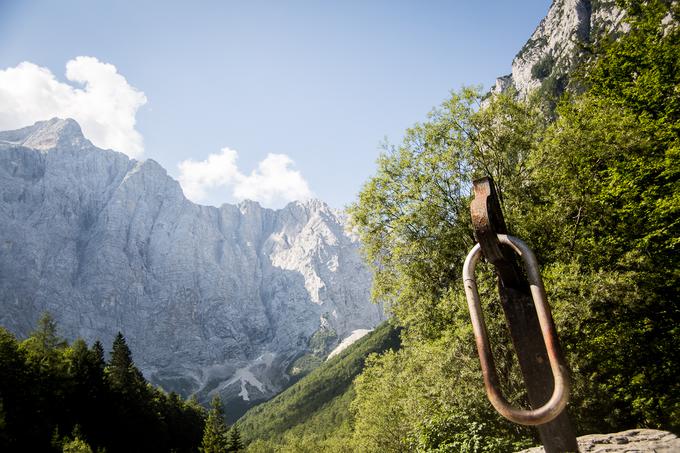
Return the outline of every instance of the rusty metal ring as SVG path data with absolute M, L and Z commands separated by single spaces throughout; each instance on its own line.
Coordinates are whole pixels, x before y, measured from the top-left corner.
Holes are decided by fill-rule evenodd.
M 466 258 L 463 269 L 463 277 L 466 295 L 484 379 L 487 396 L 494 407 L 501 415 L 513 422 L 524 425 L 540 425 L 555 419 L 564 409 L 569 399 L 570 387 L 567 369 L 560 356 L 556 332 L 540 275 L 536 258 L 530 248 L 520 239 L 502 234 L 497 234 L 499 242 L 510 246 L 523 260 L 526 269 L 531 292 L 548 356 L 554 382 L 554 388 L 551 398 L 541 407 L 531 410 L 518 409 L 510 406 L 500 391 L 492 353 L 489 345 L 488 336 L 482 312 L 474 272 L 481 255 L 481 248 L 479 244 L 475 245 Z

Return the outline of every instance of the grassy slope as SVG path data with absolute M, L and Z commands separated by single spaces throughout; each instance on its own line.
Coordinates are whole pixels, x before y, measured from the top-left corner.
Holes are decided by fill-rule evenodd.
M 399 348 L 399 331 L 386 322 L 335 357 L 321 365 L 298 382 L 271 400 L 249 410 L 238 422 L 244 441 L 249 442 L 258 439 L 273 440 L 280 439 L 286 431 L 293 429 L 297 435 L 308 431 L 323 435 L 319 430 L 331 432 L 348 419 L 348 409 L 354 393 L 352 383 L 355 377 L 362 371 L 365 358 L 371 353 L 378 353 L 386 350 Z

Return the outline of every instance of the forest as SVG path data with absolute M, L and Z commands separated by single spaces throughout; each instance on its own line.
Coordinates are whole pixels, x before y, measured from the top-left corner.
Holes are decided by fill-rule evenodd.
M 58 335 L 58 327 L 51 315 L 45 314 L 39 321 L 35 331 L 25 340 L 19 341 L 5 329 L 0 328 L 0 452 L 63 452 L 67 453 L 120 452 L 196 452 L 209 453 L 242 451 L 243 445 L 237 428 L 226 429 L 222 404 L 217 396 L 208 412 L 193 399 L 185 401 L 175 393 L 168 394 L 148 383 L 134 363 L 131 352 L 122 333 L 117 333 L 107 361 L 102 343 L 95 341 L 90 348 L 83 339 L 78 339 L 70 344 Z

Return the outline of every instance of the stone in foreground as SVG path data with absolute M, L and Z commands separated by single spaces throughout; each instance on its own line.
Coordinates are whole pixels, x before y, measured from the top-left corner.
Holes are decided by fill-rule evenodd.
M 665 431 L 649 429 L 633 429 L 622 432 L 607 434 L 592 434 L 579 437 L 578 441 L 580 453 L 646 453 L 650 452 L 659 453 L 675 453 L 680 452 L 680 439 L 675 435 L 669 432 Z M 535 447 L 518 453 L 544 453 L 543 447 Z

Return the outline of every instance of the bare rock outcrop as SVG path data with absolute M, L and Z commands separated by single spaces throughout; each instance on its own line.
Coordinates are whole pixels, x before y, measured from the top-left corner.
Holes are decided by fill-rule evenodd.
M 512 61 L 512 73 L 498 78 L 492 92 L 497 93 L 514 88 L 520 96 L 525 96 L 533 90 L 545 84 L 553 85 L 552 89 L 559 91 L 566 85 L 569 74 L 584 55 L 585 47 L 597 41 L 600 36 L 625 29 L 625 24 L 621 22 L 625 13 L 611 0 L 594 1 L 590 0 L 554 0 L 547 14 Z
M 582 436 L 578 438 L 579 449 L 581 453 L 673 453 L 680 452 L 680 440 L 676 435 L 666 431 L 647 429 L 632 429 L 623 432 L 607 434 L 593 434 Z M 543 453 L 544 449 L 541 447 L 535 447 L 518 453 Z

